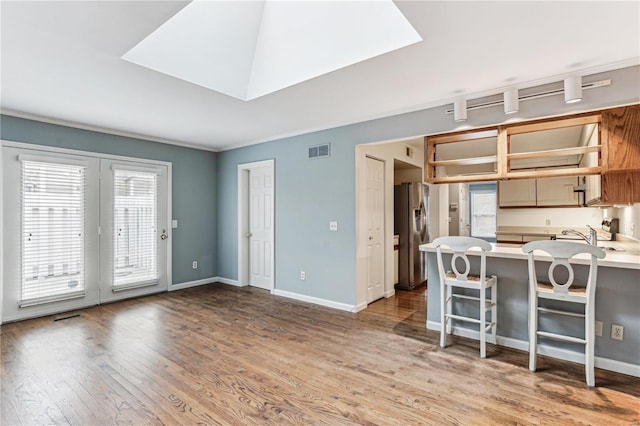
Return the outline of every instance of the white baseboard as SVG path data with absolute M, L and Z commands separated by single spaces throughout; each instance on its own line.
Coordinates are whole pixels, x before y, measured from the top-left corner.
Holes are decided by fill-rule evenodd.
M 213 277 L 176 284 L 169 286 L 168 291 L 173 291 L 193 287 L 208 284 L 217 283 L 221 283 L 241 287 L 248 285 L 246 284 L 241 284 L 239 281 L 221 277 Z
M 358 304 L 357 304 L 352 311 L 353 312 L 359 312 L 367 308 L 368 304 L 369 303 L 363 302 Z
M 384 297 L 387 298 L 394 296 L 396 292 L 395 293 L 395 289 L 391 288 L 393 289 L 387 291 L 384 293 Z
M 241 281 L 235 280 L 234 280 L 222 277 L 215 277 L 216 281 L 224 284 L 231 285 L 239 287 L 244 287 L 248 285 L 249 284 L 243 284 L 239 282 Z
M 168 291 L 173 291 L 203 285 L 213 283 L 219 280 L 217 277 L 208 278 L 202 279 L 181 283 L 175 284 L 169 286 Z
M 300 294 L 277 289 L 276 288 L 273 292 L 274 295 L 288 298 L 302 301 L 315 304 L 340 310 L 352 312 L 356 312 L 356 306 L 328 300 Z
M 595 356 L 594 361 L 595 367 L 636 377 L 640 377 L 640 365 L 632 364 L 606 358 Z M 558 348 L 540 344 L 538 346 L 538 354 L 554 358 L 577 363 L 584 365 L 584 353 Z M 529 342 L 507 337 L 497 336 L 496 339 L 498 345 L 528 352 L 529 348 Z M 479 332 L 471 329 L 460 327 L 453 327 L 452 332 L 454 335 L 479 340 Z M 427 321 L 427 329 L 440 332 L 440 322 Z

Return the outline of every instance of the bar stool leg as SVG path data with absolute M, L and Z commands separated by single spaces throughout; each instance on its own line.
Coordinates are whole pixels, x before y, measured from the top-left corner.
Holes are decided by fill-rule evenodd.
M 492 306 L 491 313 L 491 320 L 493 324 L 492 331 L 492 343 L 496 345 L 497 325 L 497 278 L 496 281 L 493 285 L 491 289 L 491 302 Z
M 442 348 L 446 347 L 447 322 L 446 316 L 447 312 L 446 310 L 448 305 L 447 300 L 447 296 L 448 290 L 446 285 L 441 285 L 441 295 L 440 302 L 441 313 L 440 318 L 441 328 L 440 345 Z
M 595 386 L 594 367 L 594 356 L 595 322 L 594 304 L 591 302 L 586 304 L 585 309 L 585 338 L 586 342 L 585 347 L 585 372 L 587 385 L 591 387 Z
M 483 284 L 480 289 L 480 358 L 486 358 L 486 318 L 487 314 L 486 305 L 486 289 Z
M 529 367 L 530 371 L 535 372 L 536 370 L 537 336 L 538 316 L 538 300 L 537 295 L 535 291 L 530 294 L 529 301 Z

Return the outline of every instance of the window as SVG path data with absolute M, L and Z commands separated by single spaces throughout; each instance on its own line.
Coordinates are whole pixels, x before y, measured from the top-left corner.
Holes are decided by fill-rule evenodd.
M 489 184 L 469 184 L 469 190 L 470 198 L 471 236 L 484 239 L 491 242 L 495 242 L 496 238 L 496 222 L 497 217 L 496 210 L 497 206 L 496 187 L 494 182 Z
M 85 167 L 77 165 L 32 161 L 23 156 L 22 160 L 21 219 L 22 234 L 21 297 L 21 306 L 48 300 L 54 300 L 84 294 L 85 286 L 84 252 L 85 238 Z
M 114 197 L 113 224 L 114 228 L 113 261 L 113 288 L 119 288 L 149 284 L 158 282 L 157 247 L 156 231 L 157 217 L 156 201 L 157 195 L 157 175 L 153 173 L 137 171 L 114 169 Z

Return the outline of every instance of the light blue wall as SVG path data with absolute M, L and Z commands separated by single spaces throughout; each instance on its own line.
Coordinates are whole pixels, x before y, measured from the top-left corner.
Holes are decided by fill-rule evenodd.
M 94 152 L 172 162 L 173 177 L 173 218 L 178 219 L 179 227 L 173 230 L 172 240 L 173 260 L 172 267 L 174 284 L 217 276 L 216 263 L 217 259 L 216 246 L 217 235 L 216 222 L 217 209 L 215 153 L 171 145 L 95 132 L 2 115 L 0 119 L 0 139 L 21 142 Z M 192 260 L 198 260 L 199 270 L 192 269 Z
M 217 160 L 218 224 L 218 276 L 237 280 L 237 164 L 275 158 L 276 171 L 275 213 L 276 217 L 275 244 L 275 285 L 277 289 L 351 305 L 356 304 L 355 273 L 355 145 L 397 139 L 501 123 L 507 118 L 499 107 L 470 111 L 464 127 L 457 127 L 452 116 L 444 113 L 449 105 L 346 126 L 219 153 Z M 579 104 L 565 104 L 561 95 L 521 102 L 521 111 L 508 119 L 531 119 L 639 102 L 640 92 L 640 66 L 585 77 L 584 83 L 610 78 L 613 85 L 584 92 L 584 100 Z M 331 143 L 331 159 L 306 160 L 307 147 L 323 143 Z M 329 220 L 339 221 L 339 232 L 328 232 Z M 562 88 L 559 83 L 536 88 L 535 91 Z M 306 271 L 306 281 L 301 281 L 298 275 L 301 270 Z

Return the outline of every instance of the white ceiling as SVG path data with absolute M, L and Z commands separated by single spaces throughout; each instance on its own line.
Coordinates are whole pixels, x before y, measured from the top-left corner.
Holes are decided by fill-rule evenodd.
M 4 113 L 26 115 L 135 134 L 145 137 L 214 149 L 226 149 L 448 103 L 461 94 L 473 97 L 497 93 L 508 86 L 525 87 L 559 80 L 573 72 L 583 75 L 640 63 L 640 2 L 439 2 L 399 1 L 396 5 L 422 37 L 423 41 L 246 102 L 125 61 L 120 57 L 183 8 L 188 2 L 63 1 L 31 2 L 1 1 L 1 106 Z

